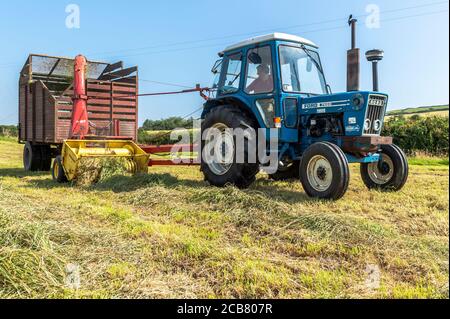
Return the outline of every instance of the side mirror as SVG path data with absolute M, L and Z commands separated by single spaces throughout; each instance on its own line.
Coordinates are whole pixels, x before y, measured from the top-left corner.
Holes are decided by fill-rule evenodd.
M 332 91 L 331 86 L 328 84 L 326 84 L 326 86 L 328 94 L 333 94 Z
M 214 75 L 218 74 L 219 73 L 219 69 L 221 66 L 223 61 L 224 60 L 220 59 L 216 61 L 211 71 Z

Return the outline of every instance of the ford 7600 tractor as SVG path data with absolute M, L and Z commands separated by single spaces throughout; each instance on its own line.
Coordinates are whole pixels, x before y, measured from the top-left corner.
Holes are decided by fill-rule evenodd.
M 370 189 L 398 191 L 404 187 L 408 177 L 408 163 L 405 155 L 400 148 L 393 144 L 393 138 L 381 136 L 389 96 L 378 91 L 377 63 L 383 58 L 383 50 L 372 50 L 367 52 L 366 57 L 373 65 L 374 88 L 371 92 L 359 90 L 360 54 L 355 44 L 355 19 L 350 19 L 349 23 L 352 28 L 352 49 L 348 51 L 347 92 L 333 94 L 324 74 L 317 46 L 313 42 L 296 36 L 278 33 L 254 38 L 229 47 L 219 54 L 221 58 L 212 69 L 217 78 L 215 85 L 216 96 L 206 102 L 202 118 L 202 132 L 213 128 L 223 133 L 223 138 L 204 137 L 202 144 L 203 152 L 209 143 L 220 143 L 224 145 L 213 145 L 211 149 L 231 155 L 232 161 L 203 161 L 201 168 L 208 183 L 218 186 L 234 185 L 241 188 L 248 188 L 254 181 L 263 164 L 246 160 L 242 162 L 237 161 L 236 138 L 229 138 L 229 131 L 233 129 L 277 129 L 279 139 L 277 152 L 279 165 L 278 171 L 270 175 L 273 180 L 299 179 L 308 195 L 315 198 L 336 200 L 344 196 L 348 188 L 350 176 L 349 163 L 360 163 L 363 182 Z M 266 135 L 268 146 L 270 137 Z M 245 160 L 250 157 L 245 153 Z

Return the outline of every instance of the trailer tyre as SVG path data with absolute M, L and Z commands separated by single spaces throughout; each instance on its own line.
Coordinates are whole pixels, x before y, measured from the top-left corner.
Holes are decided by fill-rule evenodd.
M 409 167 L 406 155 L 404 153 L 397 145 L 382 145 L 380 154 L 382 159 L 376 163 L 361 164 L 361 177 L 366 186 L 370 189 L 377 189 L 383 191 L 400 191 L 405 185 L 409 176 Z
M 52 176 L 54 181 L 60 183 L 64 183 L 68 182 L 68 180 L 64 171 L 63 165 L 62 162 L 62 158 L 61 156 L 57 156 L 54 161 L 53 163 L 52 172 Z
M 304 153 L 300 165 L 300 177 L 304 190 L 310 197 L 322 199 L 337 200 L 343 197 L 347 191 L 349 185 L 350 175 L 348 162 L 346 156 L 339 147 L 330 143 L 322 142 L 311 145 Z
M 226 156 L 230 156 L 228 161 L 221 162 L 217 161 L 206 161 L 204 156 L 202 156 L 201 168 L 206 180 L 212 185 L 218 187 L 224 187 L 228 185 L 233 185 L 243 189 L 250 187 L 255 182 L 259 169 L 259 163 L 249 163 L 249 140 L 254 138 L 256 143 L 256 134 L 245 139 L 244 146 L 244 163 L 238 163 L 236 151 L 236 137 L 230 134 L 229 129 L 239 129 L 246 130 L 257 126 L 251 118 L 238 109 L 232 106 L 218 106 L 205 116 L 202 126 L 202 134 L 204 134 L 205 140 L 202 139 L 202 155 L 206 154 L 209 150 L 209 155 L 216 155 L 214 153 L 219 150 Z M 215 129 L 221 132 L 221 144 L 215 143 L 213 131 L 208 129 Z
M 51 170 L 52 162 L 52 157 L 51 150 L 50 146 L 44 145 L 43 146 L 39 146 L 41 154 L 41 161 L 40 170 L 44 172 L 48 172 Z
M 284 168 L 280 169 L 274 174 L 269 175 L 269 178 L 273 180 L 274 181 L 283 181 L 293 179 L 298 179 L 300 175 L 300 161 L 293 161 L 289 166 Z
M 24 168 L 26 171 L 33 172 L 39 171 L 41 168 L 42 155 L 41 151 L 38 146 L 33 146 L 30 142 L 26 142 L 23 153 L 23 162 Z

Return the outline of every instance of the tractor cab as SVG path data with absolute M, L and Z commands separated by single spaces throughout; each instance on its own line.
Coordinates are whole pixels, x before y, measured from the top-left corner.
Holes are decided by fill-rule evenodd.
M 297 129 L 298 107 L 298 99 L 304 97 L 311 97 L 330 93 L 325 77 L 321 63 L 317 45 L 310 41 L 297 36 L 279 33 L 258 37 L 230 46 L 220 53 L 221 58 L 213 68 L 213 72 L 216 76 L 214 86 L 217 100 L 223 98 L 239 100 L 252 108 L 260 127 L 273 128 L 282 123 L 282 129 Z

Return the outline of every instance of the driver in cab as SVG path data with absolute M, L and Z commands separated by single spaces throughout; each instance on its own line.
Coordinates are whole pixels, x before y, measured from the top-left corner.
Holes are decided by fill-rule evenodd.
M 266 93 L 274 91 L 273 90 L 273 79 L 270 71 L 270 67 L 266 64 L 262 64 L 257 67 L 257 75 L 258 77 L 246 88 L 246 92 L 250 94 Z

